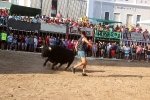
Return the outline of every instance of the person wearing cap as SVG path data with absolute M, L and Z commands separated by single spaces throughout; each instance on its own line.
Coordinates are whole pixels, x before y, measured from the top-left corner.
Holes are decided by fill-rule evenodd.
M 92 46 L 92 44 L 87 40 L 86 36 L 86 32 L 84 31 L 81 32 L 81 37 L 79 39 L 76 44 L 75 49 L 78 53 L 78 55 L 81 59 L 81 62 L 73 67 L 72 66 L 71 70 L 75 75 L 75 69 L 80 66 L 83 66 L 83 69 L 82 76 L 87 76 L 86 71 L 85 73 L 86 69 L 87 62 L 86 57 L 86 52 L 85 51 L 87 47 L 86 48 L 87 44 L 88 44 Z

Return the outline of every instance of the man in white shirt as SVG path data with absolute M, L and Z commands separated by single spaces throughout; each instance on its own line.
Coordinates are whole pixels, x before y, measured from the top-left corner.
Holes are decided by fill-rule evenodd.
M 111 45 L 110 44 L 109 42 L 106 47 L 107 53 L 107 57 L 109 58 Z
M 36 52 L 36 50 L 38 43 L 37 36 L 34 36 L 34 52 Z
M 124 47 L 125 59 L 129 61 L 127 62 L 131 62 L 129 60 L 130 53 L 129 55 L 130 51 L 130 48 L 128 44 Z

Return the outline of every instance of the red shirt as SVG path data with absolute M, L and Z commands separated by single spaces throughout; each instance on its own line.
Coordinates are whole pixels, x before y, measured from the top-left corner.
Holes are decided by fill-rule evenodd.
M 49 38 L 46 38 L 46 44 L 48 44 L 49 46 L 50 41 L 49 43 Z
M 25 37 L 21 37 L 21 42 L 24 43 L 25 43 Z

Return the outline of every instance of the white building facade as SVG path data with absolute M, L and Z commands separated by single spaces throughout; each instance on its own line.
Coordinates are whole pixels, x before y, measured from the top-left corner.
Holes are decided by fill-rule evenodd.
M 68 17 L 76 19 L 82 16 L 85 16 L 86 14 L 87 4 L 86 0 L 57 0 L 57 12 L 60 11 L 64 18 Z M 42 14 L 50 17 L 51 16 L 51 12 L 52 2 L 54 0 L 31 0 L 31 7 L 37 8 L 41 8 L 41 2 L 42 4 Z
M 136 26 L 140 26 L 136 23 L 139 21 L 146 20 L 150 19 L 150 0 L 87 0 L 87 10 L 86 15 L 91 18 L 96 18 L 103 19 L 114 20 L 122 22 L 123 25 L 129 26 L 131 25 L 135 27 Z M 144 25 L 140 25 L 143 28 L 148 29 L 149 27 L 150 26 Z

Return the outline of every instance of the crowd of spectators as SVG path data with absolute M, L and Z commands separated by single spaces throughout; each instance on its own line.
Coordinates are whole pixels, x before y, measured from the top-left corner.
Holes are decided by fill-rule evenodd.
M 150 46 L 149 48 L 146 44 L 145 46 L 139 43 L 137 44 L 133 43 L 121 45 L 115 42 L 111 42 L 113 43 L 99 41 L 96 43 L 95 43 L 90 40 L 89 40 L 93 45 L 91 46 L 87 45 L 87 47 L 86 52 L 88 57 L 97 57 L 104 58 L 121 59 L 125 59 L 129 62 L 132 60 L 142 60 L 149 61 L 150 59 Z M 74 50 L 74 48 L 77 42 L 77 40 L 69 40 L 57 37 L 49 36 L 45 37 L 47 38 L 38 37 L 34 35 L 17 35 L 13 33 L 7 36 L 6 32 L 4 30 L 0 35 L 1 45 L 0 47 L 3 51 L 5 48 L 3 47 L 6 47 L 6 50 L 22 51 L 29 52 L 41 52 L 41 50 L 39 47 L 43 46 L 47 45 L 45 46 L 57 45 L 62 46 L 70 50 Z
M 88 41 L 91 42 L 92 42 L 93 46 L 92 47 L 87 45 L 87 51 L 86 49 L 87 55 L 88 56 L 106 58 L 121 59 L 125 59 L 129 62 L 131 60 L 144 60 L 149 61 L 150 57 L 150 49 L 148 46 L 140 44 L 135 44 L 133 43 L 121 45 L 119 43 L 113 42 L 109 43 L 107 40 L 107 42 L 99 41 L 96 43 L 95 43 L 90 40 Z M 39 47 L 46 45 L 46 46 L 55 45 L 59 45 L 71 50 L 73 50 L 77 40 L 69 40 L 57 37 L 49 36 L 45 37 L 47 38 L 42 37 L 38 37 L 33 35 L 20 35 L 13 33 L 11 33 L 8 37 L 6 33 L 6 32 L 3 31 L 0 35 L 1 47 L 0 47 L 3 51 L 5 45 L 7 50 L 23 51 L 34 52 L 41 52 L 41 50 Z M 91 22 L 88 21 L 90 20 L 86 17 L 76 20 L 70 18 L 64 19 L 62 15 L 59 11 L 55 18 L 46 17 L 45 15 L 41 16 L 38 16 L 38 15 L 32 18 L 33 17 L 27 16 L 22 16 L 13 14 L 12 16 L 9 16 L 9 19 L 13 19 L 19 21 L 23 21 L 33 23 L 43 23 L 50 24 L 63 25 L 71 27 L 80 27 L 80 28 L 84 27 L 89 28 L 93 28 L 99 31 L 113 32 L 114 31 L 119 33 L 120 32 L 126 31 L 129 32 L 137 32 L 142 33 L 142 31 L 143 31 L 141 27 L 136 27 L 136 28 L 132 26 L 128 27 L 124 26 L 118 26 L 118 24 L 115 28 L 113 25 L 107 25 L 99 23 L 100 24 L 94 24 Z M 2 24 L 5 24 L 6 22 L 7 21 L 3 22 L 3 18 L 4 19 L 8 17 L 8 13 L 7 9 L 3 9 L 5 10 L 1 10 L 1 20 Z M 146 29 L 144 32 L 148 33 L 148 31 Z

